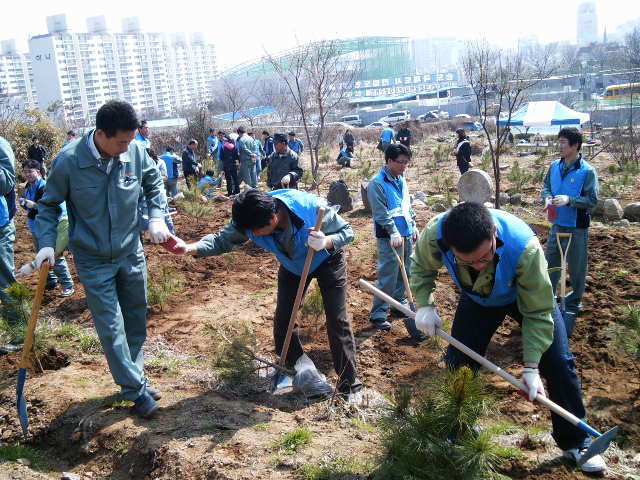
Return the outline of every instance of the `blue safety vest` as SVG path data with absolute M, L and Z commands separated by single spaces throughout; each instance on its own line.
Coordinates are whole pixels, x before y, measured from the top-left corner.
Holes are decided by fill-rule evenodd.
M 289 210 L 305 223 L 299 230 L 291 221 L 291 226 L 295 239 L 295 248 L 292 258 L 278 248 L 273 235 L 255 235 L 250 232 L 246 233 L 256 244 L 275 254 L 279 262 L 288 270 L 296 275 L 301 276 L 303 270 L 308 248 L 307 243 L 309 231 L 316 223 L 321 197 L 294 189 L 284 189 L 268 192 L 268 194 L 283 202 Z M 309 272 L 315 271 L 330 255 L 327 250 L 315 252 Z
M 567 195 L 570 197 L 580 196 L 588 173 L 594 168 L 581 157 L 576 161 L 580 163 L 578 168 L 572 167 L 563 179 L 562 172 L 564 163 L 561 158 L 553 162 L 550 167 L 550 179 L 551 193 L 553 196 L 560 195 Z M 566 205 L 557 208 L 557 217 L 553 224 L 566 227 L 576 227 L 577 215 L 577 209 Z
M 151 140 L 146 137 L 139 132 L 138 131 L 134 139 L 138 143 L 143 146 L 143 148 L 147 149 L 151 148 Z
M 391 181 L 387 178 L 386 169 L 384 166 L 377 175 L 373 177 L 372 181 L 381 184 L 384 190 L 387 201 L 387 208 L 390 215 L 393 219 L 396 227 L 401 236 L 408 237 L 412 235 L 414 223 L 411 213 L 410 195 L 403 175 L 399 175 L 397 181 Z M 374 226 L 377 237 L 386 236 L 381 234 L 382 232 L 378 231 L 379 227 L 376 223 Z
M 292 140 L 288 140 L 288 144 L 289 148 L 295 152 L 296 154 L 300 154 L 303 150 L 303 146 L 302 142 L 298 139 L 297 138 Z
M 178 166 L 176 162 L 181 161 L 170 152 L 166 152 L 159 157 L 165 162 L 167 169 L 167 178 L 170 179 L 177 178 L 178 174 Z
M 456 258 L 450 248 L 446 248 L 442 239 L 442 224 L 448 214 L 443 214 L 438 223 L 438 244 L 442 257 L 443 262 L 457 286 L 461 290 L 475 302 L 486 307 L 496 307 L 509 305 L 517 300 L 517 287 L 516 270 L 520 257 L 528 243 L 535 234 L 525 222 L 511 214 L 501 210 L 489 209 L 497 228 L 497 238 L 501 240 L 503 244 L 497 248 L 498 261 L 496 267 L 493 290 L 490 295 L 486 297 L 480 296 L 473 292 L 471 288 L 464 287 L 459 279 Z
M 46 181 L 40 177 L 39 177 L 33 185 L 28 183 L 25 189 L 25 198 L 32 201 L 36 201 L 36 195 L 38 191 L 46 186 Z M 57 219 L 67 216 L 66 205 L 64 201 L 60 203 L 60 213 Z M 30 232 L 35 232 L 35 218 L 28 218 L 28 227 Z
M 207 139 L 208 147 L 208 151 L 212 156 L 214 152 L 214 151 L 218 149 L 218 146 L 219 140 L 217 136 L 210 135 Z
M 389 127 L 387 127 L 381 132 L 380 139 L 383 143 L 390 143 L 393 141 L 394 137 L 394 130 Z

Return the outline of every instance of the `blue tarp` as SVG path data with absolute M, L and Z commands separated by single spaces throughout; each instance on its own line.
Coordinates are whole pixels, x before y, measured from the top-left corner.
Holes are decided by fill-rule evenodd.
M 508 125 L 513 126 L 538 127 L 560 125 L 580 125 L 589 121 L 590 115 L 587 113 L 578 112 L 556 101 L 541 101 L 537 102 L 529 102 L 512 114 L 510 122 L 504 118 L 499 120 L 498 124 L 502 126 Z
M 236 121 L 249 118 L 254 118 L 263 115 L 271 114 L 277 112 L 276 108 L 269 106 L 260 106 L 233 113 L 227 113 L 216 115 L 215 114 L 215 118 L 217 118 L 229 121 Z

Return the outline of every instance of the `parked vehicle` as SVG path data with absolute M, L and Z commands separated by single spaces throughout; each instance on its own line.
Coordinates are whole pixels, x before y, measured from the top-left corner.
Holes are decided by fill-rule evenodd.
M 430 119 L 439 119 L 440 117 L 437 110 L 433 110 L 418 116 L 417 119 L 422 122 L 424 122 Z
M 478 122 L 464 122 L 463 125 L 464 128 L 470 131 L 478 131 L 483 130 L 482 124 Z
M 471 116 L 467 114 L 458 114 L 453 117 L 455 118 L 464 118 L 468 119 L 472 117 Z
M 365 128 L 384 128 L 388 126 L 389 126 L 389 124 L 385 122 L 380 121 L 376 121 L 366 126 Z
M 359 127 L 363 126 L 363 123 L 359 115 L 346 115 L 341 118 L 341 122 L 352 126 Z
M 380 122 L 384 122 L 390 125 L 397 123 L 403 122 L 411 119 L 411 113 L 407 110 L 398 111 L 392 112 L 385 116 L 379 119 Z

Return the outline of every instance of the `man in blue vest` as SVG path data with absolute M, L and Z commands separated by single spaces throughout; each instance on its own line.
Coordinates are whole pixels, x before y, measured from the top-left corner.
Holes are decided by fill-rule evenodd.
M 395 138 L 395 133 L 392 127 L 388 125 L 382 131 L 380 135 L 381 148 L 383 152 L 394 142 Z
M 151 141 L 149 137 L 150 130 L 147 124 L 147 120 L 142 120 L 139 125 L 137 133 L 134 139 L 137 142 L 146 150 L 151 148 Z
M 10 297 L 3 291 L 15 282 L 14 269 L 14 246 L 16 229 L 12 218 L 15 213 L 15 157 L 11 146 L 6 139 L 0 136 L 0 299 L 2 303 L 3 316 L 10 322 L 17 321 L 17 312 L 11 307 Z
M 304 148 L 302 141 L 296 138 L 296 134 L 293 130 L 288 133 L 288 144 L 289 148 L 299 156 L 303 154 Z
M 160 155 L 159 159 L 165 163 L 167 173 L 167 177 L 164 182 L 167 196 L 172 197 L 178 193 L 178 188 L 177 184 L 179 175 L 178 163 L 182 160 L 174 154 L 174 149 L 168 145 L 164 154 Z
M 317 218 L 319 207 L 325 205 L 322 198 L 312 194 L 291 189 L 274 191 L 266 193 L 257 189 L 251 189 L 237 196 L 232 206 L 232 220 L 220 233 L 207 235 L 198 242 L 182 246 L 188 254 L 200 257 L 223 254 L 251 239 L 258 245 L 275 254 L 281 265 L 278 274 L 277 303 L 274 320 L 274 333 L 276 353 L 281 353 L 308 247 L 316 250 L 306 284 L 316 277 L 323 299 L 330 347 L 335 370 L 339 377 L 337 389 L 348 401 L 359 402 L 362 385 L 357 378 L 354 337 L 346 309 L 347 274 L 344 247 L 353 241 L 354 236 L 351 226 L 332 209 L 327 209 L 319 231 L 312 230 Z M 304 353 L 298 334 L 294 331 L 285 363 L 287 367 L 295 368 L 300 373 L 300 365 L 310 362 Z M 315 388 L 316 396 L 327 396 L 333 391 L 327 383 L 321 389 Z
M 152 243 L 164 243 L 170 235 L 164 220 L 163 203 L 164 194 L 160 174 L 154 162 L 138 142 L 133 142 L 138 122 L 133 106 L 125 102 L 112 100 L 101 106 L 96 115 L 96 128 L 60 152 L 53 165 L 44 195 L 39 201 L 36 228 L 40 249 L 36 257 L 36 269 L 47 259 L 54 265 L 60 203 L 66 201 L 69 219 L 69 244 L 101 344 L 114 380 L 121 388 L 121 395 L 134 403 L 133 412 L 142 417 L 152 416 L 159 407 L 155 401 L 160 397 L 160 391 L 148 387 L 144 372 L 143 345 L 146 339 L 147 287 L 147 269 L 139 234 L 139 213 L 137 208 L 140 197 L 144 195 L 149 214 L 149 235 Z
M 408 304 L 401 268 L 393 249 L 399 254 L 403 251 L 405 264 L 408 275 L 410 271 L 412 247 L 418 236 L 418 231 L 415 219 L 415 213 L 411 207 L 409 191 L 403 174 L 411 156 L 409 149 L 401 144 L 392 144 L 385 151 L 386 164 L 369 182 L 367 193 L 373 216 L 378 255 L 377 268 L 378 288 L 402 303 Z M 375 296 L 369 318 L 371 322 L 379 330 L 389 330 L 391 325 L 387 318 L 389 304 Z M 423 339 L 423 334 L 415 328 L 414 321 L 395 311 L 391 312 L 396 316 L 401 316 L 410 335 L 417 339 Z
M 590 224 L 590 210 L 598 204 L 598 182 L 596 170 L 583 158 L 580 152 L 583 135 L 575 128 L 564 128 L 558 133 L 561 158 L 552 163 L 546 175 L 541 195 L 545 203 L 556 206 L 557 214 L 550 231 L 546 246 L 546 257 L 550 268 L 560 266 L 560 254 L 556 238 L 558 233 L 572 233 L 571 241 L 567 256 L 572 291 L 566 298 L 564 317 L 568 338 L 572 335 L 575 325 L 575 320 L 581 306 L 581 298 L 585 291 L 588 257 L 588 228 Z M 554 272 L 550 274 L 553 292 L 555 292 L 561 272 Z M 563 240 L 563 247 L 566 247 L 566 240 Z
M 484 355 L 492 337 L 507 314 L 521 325 L 523 359 L 522 380 L 528 389 L 528 397 L 533 402 L 538 395 L 546 395 L 541 376 L 546 380 L 550 399 L 581 419 L 586 415 L 573 356 L 569 349 L 565 328 L 557 305 L 554 300 L 543 250 L 535 234 L 527 224 L 515 216 L 500 210 L 490 210 L 479 204 L 466 202 L 432 219 L 419 237 L 413 257 L 411 286 L 417 302 L 416 326 L 428 335 L 433 335 L 443 325 L 435 307 L 434 293 L 439 270 L 444 265 L 461 293 L 451 329 L 452 336 L 479 354 Z M 577 461 L 590 443 L 588 435 L 555 413 L 551 413 L 554 440 L 565 456 Z M 450 345 L 444 359 L 449 369 L 466 365 L 477 371 L 480 365 Z M 594 456 L 580 467 L 586 472 L 600 472 L 607 468 L 601 456 Z
M 274 144 L 274 139 L 266 129 L 262 132 L 264 143 L 263 148 L 265 155 L 262 167 L 265 170 L 268 166 L 268 161 L 271 154 L 275 151 Z

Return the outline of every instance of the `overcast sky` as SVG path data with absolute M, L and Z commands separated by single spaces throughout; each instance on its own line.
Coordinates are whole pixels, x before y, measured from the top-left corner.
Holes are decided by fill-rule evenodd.
M 2 23 L 0 39 L 16 38 L 20 51 L 26 51 L 28 36 L 47 33 L 45 16 L 66 12 L 69 27 L 76 32 L 86 32 L 86 17 L 105 15 L 109 29 L 114 32 L 121 32 L 121 19 L 130 16 L 140 16 L 142 30 L 150 32 L 204 32 L 208 41 L 216 44 L 219 69 L 259 57 L 266 51 L 274 53 L 310 40 L 371 35 L 422 37 L 433 36 L 453 36 L 463 40 L 486 37 L 489 41 L 512 47 L 519 37 L 534 34 L 544 43 L 562 40 L 576 42 L 576 9 L 581 0 L 537 0 L 533 2 L 517 1 L 479 0 L 436 1 L 432 0 L 375 0 L 361 1 L 329 0 L 245 1 L 233 2 L 183 0 L 166 2 L 138 2 L 127 0 L 108 0 L 103 2 L 34 0 L 5 1 L 2 6 Z M 609 33 L 627 20 L 640 17 L 640 0 L 596 0 L 600 35 L 606 26 Z

